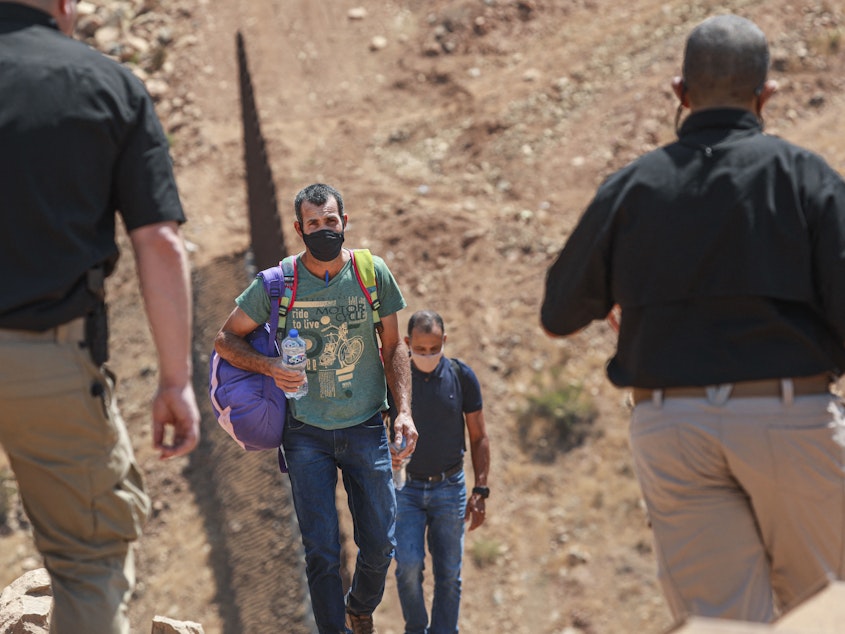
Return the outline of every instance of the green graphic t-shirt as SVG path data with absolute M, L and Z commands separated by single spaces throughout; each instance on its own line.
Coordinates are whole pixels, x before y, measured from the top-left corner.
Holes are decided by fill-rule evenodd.
M 372 310 L 356 278 L 351 259 L 327 285 L 325 279 L 312 275 L 297 258 L 298 285 L 293 307 L 288 313 L 284 332 L 280 322 L 279 341 L 288 329 L 296 327 L 307 344 L 307 373 L 309 393 L 299 401 L 289 400 L 288 404 L 297 420 L 325 429 L 338 429 L 355 425 L 365 421 L 386 407 L 386 382 L 374 326 Z M 373 255 L 381 316 L 388 316 L 404 308 L 406 303 L 388 267 L 380 257 Z M 260 324 L 269 320 L 270 300 L 260 279 L 256 277 L 252 284 L 236 299 L 236 303 L 250 318 Z

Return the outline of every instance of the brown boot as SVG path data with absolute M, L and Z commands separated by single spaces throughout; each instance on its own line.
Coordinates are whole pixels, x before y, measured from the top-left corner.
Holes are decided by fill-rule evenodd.
M 353 634 L 378 634 L 374 626 L 372 615 L 356 615 L 346 611 L 346 626 L 352 630 Z

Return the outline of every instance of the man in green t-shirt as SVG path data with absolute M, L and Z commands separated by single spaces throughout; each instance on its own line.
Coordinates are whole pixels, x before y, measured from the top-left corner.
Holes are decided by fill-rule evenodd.
M 407 444 L 401 455 L 410 457 L 418 437 L 411 415 L 409 351 L 399 333 L 397 314 L 407 304 L 383 259 L 373 256 L 382 319 L 376 332 L 371 309 L 356 278 L 349 251 L 342 248 L 347 220 L 341 194 L 329 185 L 313 184 L 300 191 L 295 198 L 295 229 L 306 249 L 296 260 L 298 280 L 295 303 L 286 319 L 285 328 L 296 328 L 307 343 L 307 373 L 285 369 L 277 359 L 258 354 L 244 338 L 270 317 L 270 299 L 258 278 L 236 299 L 236 306 L 217 335 L 215 345 L 219 355 L 236 366 L 273 377 L 278 387 L 292 393 L 308 376 L 309 392 L 299 400 L 289 400 L 283 447 L 289 471 L 294 504 L 305 549 L 306 569 L 314 615 L 319 634 L 374 633 L 372 614 L 382 598 L 386 576 L 393 553 L 396 506 L 387 436 L 380 412 L 386 409 L 386 390 L 388 386 L 397 404 L 393 442 Z M 344 597 L 340 573 L 340 541 L 335 495 L 338 467 L 342 471 L 359 550 L 350 592 Z

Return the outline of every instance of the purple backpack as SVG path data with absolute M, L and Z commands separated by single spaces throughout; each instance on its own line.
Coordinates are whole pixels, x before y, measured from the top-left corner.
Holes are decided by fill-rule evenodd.
M 210 361 L 209 395 L 218 423 L 243 449 L 250 451 L 270 449 L 277 449 L 280 469 L 285 474 L 287 470 L 281 446 L 287 408 L 286 396 L 271 377 L 235 367 L 212 350 Z M 273 357 L 281 355 L 275 336 L 279 320 L 279 307 L 286 292 L 286 281 L 281 265 L 259 272 L 271 301 L 270 321 L 255 329 L 245 338 L 260 354 Z

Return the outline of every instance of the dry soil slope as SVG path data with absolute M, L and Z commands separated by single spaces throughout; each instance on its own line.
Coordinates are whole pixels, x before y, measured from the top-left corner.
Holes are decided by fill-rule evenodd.
M 443 312 L 450 327 L 450 351 L 472 362 L 485 387 L 494 452 L 493 497 L 488 527 L 467 537 L 468 554 L 499 553 L 494 564 L 478 567 L 468 555 L 463 622 L 465 631 L 556 632 L 572 625 L 593 632 L 659 631 L 669 622 L 652 577 L 653 561 L 626 450 L 621 397 L 604 382 L 600 369 L 612 345 L 607 329 L 599 325 L 570 341 L 552 344 L 535 327 L 543 272 L 599 181 L 614 168 L 672 138 L 674 106 L 667 83 L 678 70 L 683 40 L 690 27 L 714 11 L 732 10 L 757 20 L 770 35 L 781 92 L 766 114 L 769 129 L 819 150 L 840 170 L 845 166 L 845 148 L 835 133 L 842 119 L 843 11 L 832 3 L 742 2 L 642 2 L 623 4 L 604 2 L 497 2 L 357 3 L 368 11 L 363 21 L 347 20 L 347 6 L 301 3 L 234 4 L 214 14 L 213 41 L 226 43 L 236 27 L 245 35 L 283 212 L 296 189 L 310 181 L 324 180 L 338 184 L 346 194 L 352 220 L 348 240 L 384 253 L 406 292 L 411 309 L 429 305 Z M 516 418 L 526 396 L 553 382 L 584 384 L 602 414 L 597 424 L 604 436 L 565 456 L 519 444 L 521 432 L 540 444 L 536 430 L 520 430 Z M 385 631 L 400 631 L 395 596 L 389 586 L 380 621 Z M 224 68 L 225 46 L 208 52 Z M 387 47 L 371 51 L 372 37 L 382 35 Z
M 567 0 L 357 2 L 367 12 L 363 20 L 348 19 L 349 4 L 278 1 L 174 4 L 172 10 L 192 42 L 176 51 L 177 90 L 202 110 L 201 125 L 173 130 L 179 181 L 191 219 L 185 234 L 198 247 L 193 255 L 202 309 L 197 316 L 199 374 L 210 337 L 228 310 L 246 235 L 234 41 L 237 30 L 245 37 L 284 221 L 290 223 L 289 202 L 300 186 L 319 179 L 336 184 L 345 192 L 350 216 L 349 243 L 383 253 L 404 289 L 410 308 L 432 307 L 442 312 L 449 326 L 449 351 L 475 366 L 484 387 L 494 457 L 489 522 L 467 537 L 463 631 L 551 632 L 660 632 L 669 622 L 653 578 L 653 558 L 627 451 L 622 396 L 606 384 L 601 367 L 613 344 L 608 329 L 600 324 L 565 342 L 548 342 L 536 327 L 543 273 L 599 181 L 614 168 L 672 138 L 674 107 L 667 82 L 678 71 L 683 40 L 690 27 L 714 11 L 732 10 L 757 20 L 770 36 L 782 90 L 767 112 L 768 129 L 822 152 L 842 172 L 845 168 L 843 76 L 843 9 L 836 3 L 772 0 L 713 2 Z M 209 490 L 198 485 L 214 455 L 157 465 L 147 448 L 145 401 L 155 379 L 128 265 L 113 285 L 123 319 L 115 328 L 118 369 L 126 379 L 122 398 L 158 508 L 142 545 L 140 564 L 142 587 L 132 617 L 140 624 L 155 611 L 204 621 L 207 632 L 230 631 L 232 598 L 218 589 L 226 569 L 219 556 L 227 551 L 214 528 L 224 517 L 201 517 Z M 541 443 L 554 430 L 521 428 L 517 417 L 528 397 L 544 387 L 568 383 L 581 384 L 598 409 L 597 437 L 566 455 Z M 380 632 L 402 632 L 392 580 L 379 616 Z M 212 444 L 227 441 L 206 419 L 207 437 Z M 371 50 L 374 36 L 386 37 L 385 48 Z M 294 600 L 282 611 L 295 616 L 302 609 Z M 240 590 L 261 597 L 261 577 L 253 587 Z M 291 575 L 291 571 L 268 569 L 265 574 Z M 281 528 L 278 541 L 292 540 Z

